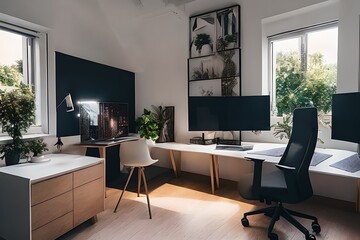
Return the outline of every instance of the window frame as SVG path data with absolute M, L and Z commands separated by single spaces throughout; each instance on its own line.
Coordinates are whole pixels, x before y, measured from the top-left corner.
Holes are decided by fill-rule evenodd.
M 271 117 L 280 117 L 276 115 L 277 108 L 276 107 L 276 85 L 275 80 L 276 78 L 274 68 L 275 63 L 276 65 L 276 60 L 273 51 L 273 42 L 283 40 L 294 38 L 301 38 L 300 56 L 301 54 L 301 63 L 304 67 L 306 72 L 308 66 L 307 65 L 307 60 L 308 50 L 307 46 L 308 42 L 307 34 L 313 32 L 328 29 L 334 28 L 338 28 L 338 20 L 334 20 L 326 22 L 305 27 L 283 32 L 268 36 L 267 38 L 268 42 L 268 81 L 271 109 Z M 307 56 L 304 60 L 303 56 Z
M 33 90 L 36 97 L 35 103 L 37 107 L 35 113 L 38 117 L 34 125 L 29 128 L 27 132 L 22 135 L 37 134 L 49 134 L 49 125 L 48 118 L 49 120 L 48 101 L 48 34 L 44 31 L 38 31 L 25 27 L 27 24 L 24 23 L 24 27 L 23 26 L 10 23 L 12 19 L 9 19 L 9 22 L 0 20 L 0 30 L 9 32 L 21 35 L 26 38 L 26 58 L 23 58 L 23 79 L 22 82 L 28 85 Z M 4 137 L 9 136 L 5 132 L 3 133 L 0 125 L 0 137 Z M 28 63 L 24 64 L 25 59 Z

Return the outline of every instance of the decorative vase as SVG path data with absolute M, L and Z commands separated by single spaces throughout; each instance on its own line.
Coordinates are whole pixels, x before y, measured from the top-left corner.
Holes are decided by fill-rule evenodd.
M 201 47 L 201 52 L 200 50 L 201 56 L 211 55 L 210 54 L 212 53 L 212 49 L 210 45 L 211 44 L 206 44 Z
M 46 162 L 52 160 L 48 157 L 45 156 L 47 155 L 40 155 L 36 156 L 32 156 L 31 158 L 31 162 L 34 163 Z
M 5 154 L 5 160 L 6 166 L 15 165 L 19 163 L 20 157 L 20 153 L 16 152 L 9 152 Z

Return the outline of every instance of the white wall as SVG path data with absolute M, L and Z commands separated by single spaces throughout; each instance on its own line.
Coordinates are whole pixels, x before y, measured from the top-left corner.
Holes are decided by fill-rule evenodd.
M 20 0 L 1 0 L 0 5 L 0 12 L 38 24 L 50 29 L 49 93 L 51 134 L 55 129 L 55 89 L 54 50 L 83 58 L 136 72 L 136 116 L 140 115 L 144 108 L 149 108 L 153 105 L 164 105 L 175 106 L 175 135 L 177 141 L 188 142 L 189 138 L 200 133 L 187 132 L 187 71 L 188 45 L 188 16 L 235 4 L 241 4 L 242 88 L 242 95 L 253 95 L 265 92 L 262 69 L 263 20 L 326 1 L 322 0 L 309 0 L 305 1 L 291 0 L 222 0 L 198 0 L 185 6 L 186 18 L 169 13 L 153 12 L 149 14 L 144 13 L 145 9 L 138 9 L 131 5 L 132 1 L 104 0 L 73 1 L 39 0 L 24 1 Z M 339 2 L 339 68 L 338 72 L 339 84 L 339 91 L 350 91 L 358 88 L 359 44 L 359 23 L 360 3 L 356 0 L 345 0 Z M 353 181 L 331 178 L 342 185 L 342 193 L 329 186 L 327 177 L 312 174 L 316 194 L 354 201 L 355 195 Z M 229 158 L 220 158 L 220 177 L 235 180 L 244 172 L 252 171 L 247 162 Z M 209 161 L 206 156 L 199 154 L 183 154 L 183 170 L 209 175 Z M 82 153 L 83 149 L 71 144 L 80 142 L 78 136 L 62 139 L 67 147 L 66 151 Z M 158 150 L 153 154 L 165 160 L 158 164 L 169 166 L 168 155 Z M 49 146 L 54 149 L 55 138 L 48 138 Z M 245 140 L 251 139 L 252 135 L 245 134 Z M 265 140 L 260 137 L 258 141 Z

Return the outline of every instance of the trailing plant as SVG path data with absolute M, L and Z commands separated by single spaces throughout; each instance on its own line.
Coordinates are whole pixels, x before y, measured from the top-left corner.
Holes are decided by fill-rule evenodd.
M 159 136 L 159 126 L 156 118 L 154 114 L 150 111 L 144 108 L 144 112 L 141 116 L 136 119 L 136 123 L 140 136 L 145 138 L 148 139 L 156 140 Z

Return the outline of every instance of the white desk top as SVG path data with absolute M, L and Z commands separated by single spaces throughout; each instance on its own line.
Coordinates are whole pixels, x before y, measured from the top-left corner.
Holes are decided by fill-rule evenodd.
M 282 147 L 286 146 L 285 144 L 263 143 L 258 143 L 244 142 L 243 145 L 252 145 L 254 146 L 253 150 L 243 151 L 221 150 L 215 150 L 216 145 L 199 145 L 195 144 L 173 143 L 156 143 L 154 147 L 158 148 L 163 149 L 186 152 L 201 153 L 214 155 L 219 156 L 235 158 L 243 159 L 245 157 L 250 157 L 263 159 L 267 162 L 278 163 L 281 157 L 272 157 L 263 155 L 247 154 L 251 152 L 259 151 Z M 314 151 L 321 153 L 331 154 L 333 156 L 320 163 L 316 166 L 310 166 L 309 170 L 312 172 L 323 173 L 323 174 L 354 178 L 360 178 L 360 171 L 353 173 L 347 172 L 330 166 L 330 165 L 348 157 L 357 153 L 351 151 L 332 149 L 324 149 L 318 148 Z
M 51 158 L 51 160 L 47 162 L 39 163 L 27 163 L 4 167 L 0 168 L 0 173 L 10 174 L 16 176 L 23 178 L 29 179 L 31 184 L 37 182 L 74 171 L 100 163 L 104 159 L 79 155 L 63 154 L 48 154 L 47 157 Z

